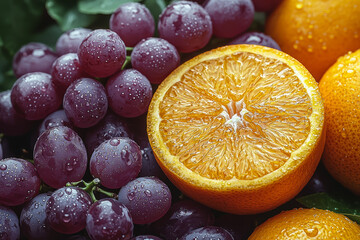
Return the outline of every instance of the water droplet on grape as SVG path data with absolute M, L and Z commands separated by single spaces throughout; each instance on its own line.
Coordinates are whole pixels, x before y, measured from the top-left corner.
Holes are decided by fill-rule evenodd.
M 110 141 L 110 145 L 114 146 L 118 146 L 120 144 L 120 140 L 115 138 L 116 139 L 111 139 Z
M 72 189 L 70 188 L 66 188 L 65 191 L 69 196 L 72 192 Z
M 70 215 L 66 213 L 65 213 L 62 218 L 62 221 L 65 223 L 69 223 L 71 220 Z
M 7 169 L 7 165 L 3 164 L 0 165 L 0 170 L 4 170 L 3 171 Z
M 135 193 L 133 192 L 129 192 L 127 195 L 127 197 L 129 200 L 130 201 L 134 200 L 135 196 Z
M 149 197 L 153 196 L 152 195 L 151 191 L 147 189 L 147 190 L 144 191 L 145 195 Z

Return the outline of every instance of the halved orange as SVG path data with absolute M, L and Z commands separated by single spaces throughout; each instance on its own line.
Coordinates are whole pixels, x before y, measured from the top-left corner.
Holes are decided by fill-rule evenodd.
M 316 82 L 309 72 L 299 62 L 283 52 L 267 47 L 251 45 L 234 45 L 217 48 L 197 56 L 183 64 L 171 73 L 159 86 L 154 95 L 148 110 L 147 124 L 149 140 L 158 163 L 170 180 L 185 194 L 201 203 L 218 210 L 238 214 L 252 214 L 266 211 L 275 208 L 293 198 L 306 184 L 316 169 L 324 147 L 324 114 L 323 103 Z

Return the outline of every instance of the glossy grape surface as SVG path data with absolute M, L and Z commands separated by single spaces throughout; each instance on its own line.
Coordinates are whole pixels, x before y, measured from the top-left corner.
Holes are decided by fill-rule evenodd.
M 12 209 L 4 206 L 0 206 L 0 239 L 3 240 L 19 240 L 20 238 L 20 229 L 18 216 L 16 214 Z
M 93 31 L 84 39 L 79 47 L 78 51 L 78 55 L 82 69 L 91 76 L 100 78 L 109 76 L 115 73 L 120 70 L 122 66 L 125 61 L 126 55 L 126 50 L 125 45 L 121 38 L 114 32 L 110 30 L 102 29 L 98 29 Z
M 154 19 L 149 10 L 145 5 L 138 3 L 134 2 L 130 2 L 121 5 L 111 16 L 109 23 L 109 28 L 113 31 L 117 33 L 128 47 L 133 47 L 142 39 L 153 36 L 155 29 L 155 24 Z
M 178 51 L 186 53 L 195 51 L 201 49 L 209 42 L 213 32 L 211 19 L 209 15 L 202 6 L 194 2 L 186 1 L 176 1 L 166 7 L 160 16 L 158 24 L 158 30 L 160 38 L 162 38 L 168 41 L 176 47 Z
M 202 240 L 215 240 L 213 239 L 220 240 L 234 240 L 233 236 L 226 230 L 220 227 L 212 226 L 206 226 L 204 227 L 198 228 L 191 231 L 183 235 L 180 239 L 181 240 L 195 240 L 193 239 Z
M 130 118 L 139 116 L 147 112 L 148 107 L 150 103 L 152 96 L 152 87 L 148 79 L 142 74 L 138 71 L 134 69 L 126 69 L 113 76 L 107 81 L 106 85 L 106 89 L 108 97 L 109 103 L 110 108 L 118 115 L 123 117 Z
M 75 126 L 81 128 L 88 128 L 93 126 L 100 122 L 105 115 L 108 109 L 108 102 L 104 86 L 96 80 L 89 78 L 81 78 L 70 84 L 65 93 L 63 100 L 63 107 L 67 116 L 74 125 Z
M 74 28 L 60 35 L 61 36 L 57 39 L 56 46 L 56 51 L 59 55 L 63 55 L 69 53 L 77 53 L 79 47 L 84 38 L 92 31 L 90 29 L 82 28 Z
M 174 69 L 180 65 L 180 56 L 176 48 L 166 40 L 159 38 L 148 38 L 143 40 L 135 46 L 131 54 L 131 59 L 132 67 L 136 69 L 147 77 L 152 84 L 160 84 Z
M 156 236 L 150 235 L 141 235 L 131 238 L 131 240 L 162 240 L 162 239 Z
M 84 229 L 86 225 L 86 215 L 92 203 L 91 199 L 88 193 L 81 189 L 76 187 L 64 187 L 58 189 L 52 193 L 46 204 L 46 216 L 49 224 L 55 231 L 66 234 L 72 234 L 80 231 Z
M 57 59 L 58 55 L 49 48 L 49 47 L 41 43 L 33 42 L 27 44 L 20 48 L 14 56 L 13 61 L 13 66 L 12 64 L 14 74 L 18 78 L 23 75 L 27 73 L 34 72 L 39 72 L 50 73 L 53 62 Z
M 278 44 L 269 36 L 263 33 L 259 32 L 248 32 L 239 36 L 232 40 L 229 44 L 251 44 L 260 45 L 273 48 L 276 49 L 281 50 Z
M 210 16 L 212 21 L 213 27 L 213 34 L 218 37 L 223 38 L 231 38 L 236 36 L 246 31 L 250 26 L 253 21 L 254 15 L 254 8 L 253 4 L 251 0 L 209 0 L 204 3 L 204 7 Z
M 133 224 L 131 216 L 128 209 L 121 203 L 118 200 L 105 198 L 98 201 L 93 204 L 90 208 L 87 214 L 86 221 L 86 229 L 89 235 L 92 240 L 111 240 L 116 239 L 123 240 L 127 240 L 131 238 L 133 234 Z
M 35 72 L 26 74 L 17 79 L 12 88 L 11 93 L 11 100 L 13 107 L 17 113 L 23 117 L 28 120 L 39 120 L 45 118 L 49 114 L 57 110 L 61 106 L 62 98 L 61 92 L 57 89 L 51 80 L 51 75 L 47 73 Z
M 121 188 L 118 196 L 118 200 L 124 204 L 129 210 L 131 214 L 134 224 L 147 224 L 155 221 L 159 219 L 164 216 L 169 209 L 171 205 L 171 194 L 170 190 L 167 185 L 156 177 L 140 177 L 131 181 Z
M 77 54 L 73 53 L 69 53 L 63 55 L 57 59 L 55 61 L 52 66 L 51 72 L 52 80 L 57 87 L 61 88 L 64 92 L 68 86 L 73 82 L 78 79 L 85 76 L 85 75 L 81 69 L 79 60 Z
M 39 135 L 46 130 L 47 130 L 53 127 L 64 126 L 68 127 L 72 129 L 74 128 L 74 127 L 72 123 L 68 118 L 66 115 L 64 110 L 62 109 L 60 109 L 50 114 L 44 119 L 42 121 L 40 125 L 39 126 Z
M 40 177 L 45 183 L 54 188 L 59 188 L 64 186 L 68 182 L 80 181 L 83 177 L 87 168 L 87 154 L 85 146 L 82 140 L 74 130 L 64 126 L 59 126 L 48 129 L 40 135 L 35 144 L 33 156 L 35 165 Z
M 101 184 L 106 187 L 111 189 L 115 189 L 119 188 L 123 186 L 136 177 L 140 171 L 141 167 L 141 152 L 138 144 L 134 141 L 128 138 L 115 137 L 101 143 L 94 151 L 90 159 L 90 171 L 93 176 L 100 179 Z
M 0 161 L 0 205 L 11 206 L 16 206 L 24 203 L 30 200 L 38 194 L 40 189 L 40 179 L 33 164 L 23 159 L 12 157 L 11 158 L 7 158 Z

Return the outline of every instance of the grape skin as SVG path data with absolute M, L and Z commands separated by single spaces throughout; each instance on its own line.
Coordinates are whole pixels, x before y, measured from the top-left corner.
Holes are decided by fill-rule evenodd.
M 19 240 L 20 238 L 20 230 L 19 221 L 18 217 L 14 211 L 10 208 L 3 206 L 0 205 L 0 239 L 3 240 Z
M 129 210 L 121 203 L 117 200 L 110 198 L 104 198 L 94 203 L 90 208 L 87 214 L 86 221 L 86 229 L 89 235 L 92 240 L 109 240 L 118 239 L 127 240 L 131 238 L 133 234 L 133 230 L 134 226 L 132 220 Z
M 33 42 L 27 44 L 23 46 L 18 50 L 14 56 L 12 65 L 14 74 L 18 78 L 25 74 L 33 72 L 39 72 L 50 73 L 52 64 L 59 56 L 49 48 L 49 47 L 41 43 Z
M 20 205 L 30 200 L 38 194 L 40 189 L 40 184 L 41 182 L 39 177 L 34 166 L 29 162 L 23 159 L 13 157 L 0 160 L 0 205 L 11 206 L 15 206 Z
M 60 56 L 69 53 L 77 53 L 79 47 L 84 38 L 91 32 L 91 30 L 86 28 L 74 28 L 60 35 L 61 36 L 57 39 L 56 46 L 56 51 Z
M 224 229 L 220 227 L 210 226 L 206 226 L 204 227 L 198 228 L 191 231 L 183 235 L 179 240 L 191 240 L 195 239 L 202 240 L 211 240 L 215 239 L 220 240 L 234 240 L 233 236 L 227 231 Z
M 46 130 L 51 129 L 49 128 L 60 126 L 64 126 L 74 129 L 74 127 L 72 123 L 68 118 L 66 115 L 64 110 L 62 109 L 60 109 L 50 114 L 44 119 L 42 121 L 40 125 L 39 124 L 38 136 Z
M 92 204 L 92 201 L 88 193 L 80 188 L 76 187 L 64 187 L 58 189 L 51 195 L 46 204 L 46 216 L 49 223 L 52 228 L 59 233 L 70 234 L 76 233 L 84 229 L 86 225 L 86 216 L 87 212 Z
M 125 61 L 126 55 L 126 48 L 124 43 L 117 33 L 107 29 L 98 29 L 93 31 L 84 39 L 79 47 L 78 51 L 78 55 L 81 66 L 84 71 L 93 77 L 97 77 L 101 78 L 108 77 L 113 74 L 120 70 Z
M 139 173 L 141 169 L 141 152 L 139 147 L 136 142 L 128 138 L 115 137 L 101 143 L 94 151 L 90 159 L 90 171 L 93 176 L 100 179 L 101 184 L 106 187 L 111 189 L 115 189 L 119 188 L 123 186 L 136 177 Z
M 108 107 L 108 102 L 105 89 L 103 85 L 97 81 L 93 79 L 89 78 L 81 78 L 70 84 L 65 93 L 63 100 L 63 107 L 65 111 L 66 115 L 75 126 L 81 128 L 88 128 L 93 126 L 100 122 L 105 115 L 107 111 Z
M 148 38 L 143 40 L 135 46 L 131 54 L 131 63 L 133 68 L 136 69 L 147 77 L 152 84 L 160 84 L 174 69 L 180 65 L 180 56 L 176 48 L 166 40 L 159 38 Z
M 131 214 L 134 224 L 147 224 L 155 221 L 159 219 L 164 216 L 169 209 L 171 205 L 171 194 L 170 190 L 167 185 L 157 178 L 155 177 L 140 177 L 131 181 L 121 188 L 118 196 L 118 200 L 126 206 L 129 210 Z
M 149 37 L 153 36 L 155 29 L 155 24 L 154 19 L 150 12 L 148 8 L 142 4 L 134 2 L 130 2 L 121 5 L 110 17 L 109 26 L 110 29 L 118 34 L 124 42 L 126 46 L 131 47 L 135 46 L 140 40 Z M 136 29 L 136 31 L 133 30 Z
M 62 96 L 60 92 L 51 81 L 51 75 L 47 73 L 35 72 L 33 73 L 28 73 L 24 75 L 17 79 L 12 88 L 11 93 L 11 101 L 14 108 L 17 113 L 21 116 L 28 120 L 40 120 L 44 118 L 49 114 L 57 110 L 61 105 Z
M 269 36 L 263 33 L 259 32 L 248 32 L 239 36 L 234 39 L 229 43 L 230 45 L 239 44 L 251 44 L 260 45 L 273 48 L 279 50 L 281 50 L 278 44 Z
M 177 48 L 179 52 L 186 53 L 193 52 L 202 48 L 208 43 L 213 33 L 211 19 L 209 15 L 205 10 L 205 9 L 195 2 L 185 1 L 176 1 L 165 8 L 159 17 L 158 28 L 159 36 L 172 44 Z
M 54 188 L 59 188 L 64 186 L 68 182 L 80 181 L 83 177 L 87 168 L 87 153 L 83 141 L 75 131 L 65 126 L 59 126 L 48 129 L 40 135 L 35 144 L 33 156 L 35 165 L 40 177 L 45 183 Z
M 209 0 L 204 3 L 204 8 L 210 15 L 213 26 L 213 34 L 218 37 L 223 38 L 232 38 L 246 31 L 250 26 L 253 21 L 255 11 L 253 4 L 251 0 Z
M 106 84 L 106 89 L 110 108 L 117 114 L 122 117 L 131 118 L 139 116 L 147 112 L 148 107 L 150 103 L 152 96 L 152 87 L 148 79 L 142 74 L 138 71 L 134 69 L 126 69 L 109 78 Z

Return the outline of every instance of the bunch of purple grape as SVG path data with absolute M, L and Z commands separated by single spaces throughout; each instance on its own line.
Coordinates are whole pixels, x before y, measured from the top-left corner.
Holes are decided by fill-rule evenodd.
M 143 4 L 132 2 L 122 4 L 111 16 L 108 29 L 94 29 L 76 28 L 64 33 L 58 38 L 55 51 L 41 43 L 28 43 L 17 52 L 13 60 L 13 71 L 17 79 L 11 90 L 0 92 L 0 170 L 0 239 L 180 239 L 243 239 L 254 227 L 253 221 L 246 221 L 245 217 L 215 212 L 183 196 L 167 179 L 157 164 L 146 135 L 146 114 L 154 89 L 180 64 L 182 55 L 203 49 L 213 37 L 230 39 L 229 44 L 258 44 L 279 48 L 271 38 L 261 33 L 245 32 L 251 25 L 256 7 L 267 7 L 267 11 L 280 1 L 256 1 L 256 6 L 249 0 L 209 0 L 205 1 L 176 1 L 166 7 L 159 17 L 157 28 L 158 36 L 154 37 L 155 21 L 149 10 Z

